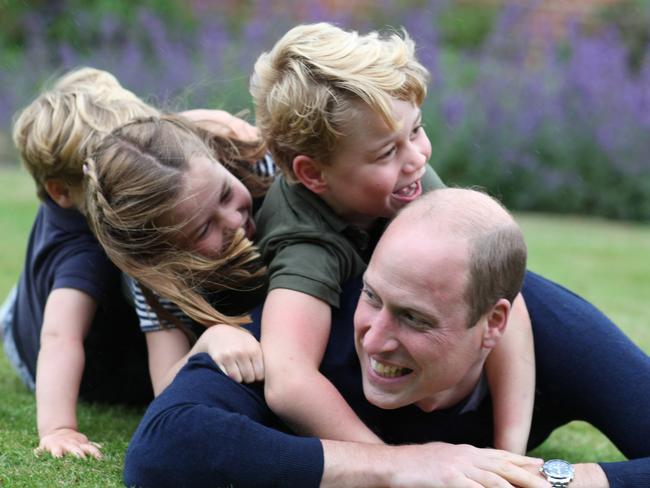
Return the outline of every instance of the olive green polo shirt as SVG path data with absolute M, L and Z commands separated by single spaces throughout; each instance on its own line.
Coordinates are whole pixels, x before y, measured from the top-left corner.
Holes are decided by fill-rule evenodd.
M 263 204 L 256 216 L 257 231 L 256 236 L 257 244 L 269 269 L 269 289 L 282 288 L 302 292 L 323 300 L 332 306 L 338 307 L 342 284 L 363 274 L 373 250 L 387 223 L 387 219 L 378 219 L 376 224 L 368 232 L 341 219 L 322 199 L 299 183 L 289 184 L 284 177 L 279 176 L 268 191 Z M 427 165 L 427 170 L 422 179 L 423 192 L 445 186 L 431 167 Z

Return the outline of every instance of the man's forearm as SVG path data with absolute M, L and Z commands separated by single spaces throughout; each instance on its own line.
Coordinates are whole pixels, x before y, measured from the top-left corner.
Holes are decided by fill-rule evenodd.
M 390 474 L 387 469 L 390 460 L 389 458 L 390 446 L 371 444 L 360 444 L 347 442 L 323 440 L 324 469 L 321 484 L 321 488 L 369 487 L 390 486 Z

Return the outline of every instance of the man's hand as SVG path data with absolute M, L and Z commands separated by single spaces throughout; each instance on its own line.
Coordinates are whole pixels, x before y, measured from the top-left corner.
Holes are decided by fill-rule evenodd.
M 421 446 L 397 446 L 400 469 L 394 486 L 412 487 L 417 486 L 452 487 L 509 487 L 548 488 L 548 484 L 537 471 L 542 464 L 542 460 L 495 449 L 482 449 L 467 445 L 457 445 L 442 443 L 431 443 Z M 423 463 L 423 455 L 427 461 Z
M 88 455 L 101 460 L 101 445 L 95 442 L 90 441 L 85 435 L 71 428 L 61 428 L 48 433 L 41 438 L 39 445 L 34 451 L 37 456 L 45 452 L 49 452 L 54 457 L 59 458 L 68 453 L 80 458 L 84 458 Z
M 482 449 L 467 445 L 456 445 L 437 442 L 420 445 L 387 446 L 330 441 L 322 441 L 325 455 L 325 468 L 320 488 L 366 487 L 387 486 L 402 488 L 477 488 L 481 487 L 500 488 L 549 488 L 549 484 L 538 472 L 543 460 L 494 449 Z

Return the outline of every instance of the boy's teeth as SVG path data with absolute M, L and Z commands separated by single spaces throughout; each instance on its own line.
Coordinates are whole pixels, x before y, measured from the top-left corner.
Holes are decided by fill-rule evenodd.
M 417 190 L 418 186 L 417 181 L 395 192 L 398 195 L 407 197 L 413 195 Z
M 371 358 L 370 361 L 370 365 L 374 372 L 380 376 L 387 377 L 396 377 L 401 376 L 405 374 L 410 371 L 409 369 L 400 367 L 387 365 L 379 362 Z

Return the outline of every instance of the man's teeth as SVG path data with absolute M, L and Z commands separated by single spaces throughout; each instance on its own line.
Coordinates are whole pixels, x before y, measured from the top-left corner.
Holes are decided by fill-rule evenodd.
M 370 364 L 373 371 L 380 376 L 387 377 L 396 377 L 401 376 L 409 372 L 409 369 L 395 366 L 387 365 L 379 362 L 371 358 L 370 360 Z

